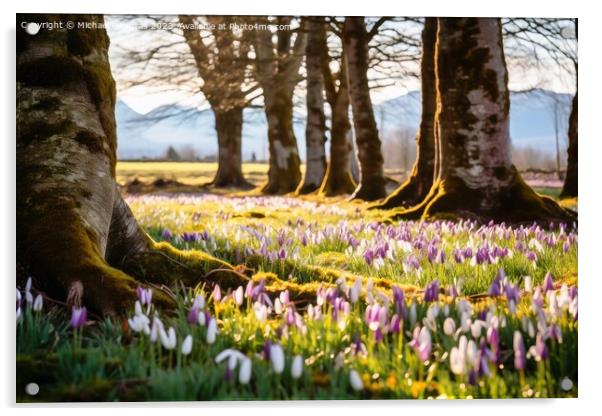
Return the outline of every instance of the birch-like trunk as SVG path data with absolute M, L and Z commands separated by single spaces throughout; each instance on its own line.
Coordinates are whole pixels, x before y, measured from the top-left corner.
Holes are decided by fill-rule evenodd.
M 309 17 L 307 21 L 308 38 L 306 50 L 307 94 L 306 155 L 306 168 L 302 182 L 296 192 L 300 194 L 306 194 L 318 190 L 324 178 L 326 169 L 326 154 L 325 149 L 326 137 L 325 132 L 326 128 L 324 110 L 324 80 L 321 67 L 322 53 L 322 46 L 326 40 L 325 25 L 324 19 L 320 17 Z
M 461 216 L 478 219 L 517 222 L 531 222 L 536 220 L 555 221 L 570 221 L 574 217 L 550 198 L 539 196 L 525 183 L 511 161 L 509 126 L 509 105 L 508 75 L 504 55 L 500 20 L 495 18 L 439 18 L 436 56 L 438 103 L 437 121 L 439 126 L 440 163 L 438 178 L 430 192 L 422 203 L 399 215 L 403 217 Z
M 569 220 L 570 216 L 551 199 L 539 197 L 522 179 L 511 161 L 511 144 L 509 132 L 509 104 L 508 75 L 504 54 L 500 20 L 495 18 L 439 18 L 437 66 L 440 138 L 439 196 L 427 206 L 427 215 L 439 212 L 461 212 L 483 218 L 516 221 L 531 221 L 539 219 Z
M 282 31 L 277 34 L 278 40 L 276 49 L 272 41 L 272 32 L 268 30 L 258 30 L 255 34 L 254 42 L 256 57 L 256 74 L 263 91 L 264 103 L 268 127 L 269 159 L 268 181 L 260 190 L 266 194 L 283 194 L 295 191 L 301 179 L 300 161 L 296 139 L 293 128 L 293 92 L 298 80 L 299 71 L 306 44 L 306 36 L 303 32 L 299 32 L 292 47 L 290 43 L 291 34 Z
M 331 112 L 330 145 L 330 157 L 325 176 L 319 191 L 320 195 L 329 196 L 352 194 L 357 186 L 352 174 L 352 162 L 355 157 L 352 143 L 349 138 L 349 134 L 351 127 L 349 119 L 349 94 L 344 55 L 341 61 L 341 69 L 335 78 L 330 68 L 330 58 L 327 52 L 326 38 L 322 45 L 323 52 L 322 61 L 322 70 L 324 77 L 327 99 Z
M 436 153 L 435 116 L 437 105 L 437 96 L 435 66 L 435 50 L 437 34 L 437 18 L 426 17 L 422 35 L 421 78 L 421 122 L 416 138 L 417 154 L 415 163 L 408 179 L 381 204 L 374 206 L 378 208 L 409 207 L 421 202 L 428 194 L 433 184 L 436 173 Z
M 363 17 L 346 17 L 343 32 L 343 47 L 347 63 L 350 96 L 356 140 L 358 158 L 360 165 L 360 184 L 351 197 L 368 201 L 377 200 L 386 196 L 381 143 L 373 111 L 368 82 L 368 35 Z

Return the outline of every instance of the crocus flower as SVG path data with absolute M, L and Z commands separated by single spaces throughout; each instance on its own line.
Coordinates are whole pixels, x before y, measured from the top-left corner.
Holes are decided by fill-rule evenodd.
M 526 366 L 526 353 L 522 335 L 519 331 L 515 331 L 513 340 L 514 358 L 514 362 L 515 368 L 519 370 L 523 370 Z
M 239 382 L 244 385 L 249 383 L 251 377 L 252 371 L 252 363 L 250 358 L 246 357 L 244 357 L 240 365 L 239 372 Z
M 467 369 L 467 365 L 466 363 L 467 359 L 466 355 L 467 355 L 468 342 L 466 337 L 463 334 L 460 338 L 458 346 L 451 349 L 449 357 L 450 368 L 453 373 L 457 375 L 462 375 L 466 373 Z
M 143 332 L 149 335 L 150 331 L 150 320 L 146 315 L 142 314 L 137 314 L 128 319 L 129 328 L 135 332 Z
M 547 346 L 543 337 L 541 333 L 536 334 L 536 344 L 532 346 L 529 350 L 529 355 L 535 358 L 536 361 L 540 361 L 548 359 L 548 351 Z
M 543 288 L 544 292 L 548 292 L 549 291 L 554 290 L 554 283 L 553 278 L 550 272 L 547 272 L 546 276 L 545 276 L 543 284 Z
M 150 304 L 152 300 L 152 290 L 149 288 L 144 288 L 139 286 L 136 290 L 138 299 L 139 300 L 141 305 L 150 305 Z
M 360 376 L 356 370 L 352 369 L 349 374 L 349 378 L 350 384 L 353 390 L 357 391 L 361 391 L 364 388 L 362 380 Z
M 422 328 L 416 327 L 414 331 L 413 338 L 411 344 L 419 355 L 421 361 L 426 361 L 430 356 L 431 351 L 432 347 L 432 341 L 430 333 L 427 327 L 423 326 Z
M 187 317 L 187 322 L 191 325 L 195 325 L 199 323 L 199 311 L 197 308 L 193 307 L 189 310 Z
M 206 341 L 208 344 L 212 344 L 216 341 L 217 331 L 217 325 L 216 321 L 213 317 L 209 322 L 207 329 L 206 337 Z
M 272 367 L 275 373 L 279 374 L 283 372 L 285 360 L 284 356 L 284 352 L 280 344 L 272 344 L 270 347 L 270 360 L 272 364 Z
M 437 301 L 439 296 L 439 283 L 437 278 L 427 285 L 424 291 L 424 298 L 425 302 L 430 302 Z
M 291 367 L 291 378 L 296 379 L 300 378 L 303 372 L 303 359 L 301 355 L 296 355 L 293 359 Z
M 456 325 L 454 320 L 450 317 L 449 317 L 445 319 L 443 326 L 443 328 L 445 335 L 450 336 L 451 336 L 455 333 L 456 329 Z
M 533 291 L 533 287 L 532 280 L 531 276 L 525 276 L 524 279 L 524 288 L 526 292 L 530 293 Z
M 73 307 L 72 312 L 71 321 L 70 319 L 70 324 L 74 329 L 78 329 L 84 326 L 87 320 L 87 310 L 85 306 L 81 308 L 79 308 Z
M 177 341 L 176 335 L 174 327 L 170 327 L 166 332 L 162 327 L 159 332 L 159 336 L 161 341 L 161 343 L 165 349 L 170 350 L 174 349 L 176 347 Z
M 187 335 L 182 344 L 181 349 L 181 354 L 185 356 L 190 354 L 192 349 L 193 343 L 193 338 L 191 334 Z
M 169 229 L 165 228 L 162 233 L 161 235 L 163 239 L 163 240 L 167 240 L 170 241 L 173 239 L 173 235 L 171 231 Z
M 235 302 L 238 306 L 242 305 L 244 292 L 242 286 L 239 286 L 234 293 L 234 298 Z
M 33 311 L 38 312 L 42 310 L 43 306 L 43 298 L 41 294 L 38 294 L 35 299 L 33 303 Z
M 212 295 L 211 295 L 215 303 L 219 302 L 221 299 L 221 290 L 220 286 L 216 284 L 212 293 Z

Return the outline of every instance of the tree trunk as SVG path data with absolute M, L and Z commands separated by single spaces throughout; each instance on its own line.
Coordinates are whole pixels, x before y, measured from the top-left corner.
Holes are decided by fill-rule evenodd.
M 562 198 L 570 198 L 578 196 L 578 96 L 576 92 L 572 102 L 572 107 L 569 119 L 569 127 L 568 134 L 569 140 L 567 169 L 564 184 L 560 196 Z
M 36 280 L 39 287 L 74 304 L 84 302 L 95 311 L 104 314 L 122 314 L 131 309 L 139 281 L 134 277 L 158 283 L 168 283 L 179 280 L 188 285 L 197 283 L 208 270 L 225 268 L 230 271 L 220 274 L 224 279 L 233 278 L 232 267 L 201 252 L 181 252 L 166 244 L 155 243 L 141 229 L 118 192 L 115 180 L 116 150 L 116 132 L 114 115 L 115 85 L 111 74 L 107 51 L 109 40 L 104 29 L 42 29 L 36 36 L 27 35 L 23 29 L 18 29 L 17 42 L 17 263 Z M 104 23 L 103 17 L 94 15 L 28 15 L 22 19 L 31 22 L 61 22 L 64 28 L 69 20 L 99 25 Z M 158 303 L 171 304 L 170 298 L 158 291 L 155 297 Z M 186 264 L 186 270 L 178 270 L 178 265 Z
M 435 176 L 436 151 L 435 146 L 435 116 L 437 104 L 437 97 L 435 67 L 435 50 L 437 34 L 437 18 L 426 17 L 422 36 L 421 81 L 421 99 L 422 109 L 420 126 L 416 139 L 417 153 L 416 160 L 409 177 L 399 188 L 386 198 L 384 202 L 373 207 L 377 208 L 410 207 L 420 202 L 427 196 L 433 184 Z
M 306 36 L 302 32 L 298 33 L 293 46 L 290 47 L 291 34 L 286 31 L 278 31 L 277 54 L 275 54 L 272 39 L 272 33 L 268 30 L 257 30 L 255 35 L 256 69 L 257 76 L 263 91 L 265 110 L 268 125 L 269 159 L 268 182 L 261 187 L 261 192 L 267 194 L 283 194 L 295 191 L 301 179 L 300 161 L 298 152 L 297 143 L 293 128 L 293 92 L 298 80 L 298 71 L 303 57 L 306 44 Z
M 245 81 L 247 62 L 238 56 L 245 56 L 248 51 L 249 43 L 245 38 L 237 38 L 230 29 L 213 29 L 214 42 L 209 46 L 204 43 L 199 30 L 191 28 L 183 30 L 182 34 L 195 61 L 198 73 L 203 82 L 201 90 L 209 103 L 215 116 L 215 125 L 218 141 L 218 169 L 214 178 L 209 184 L 218 187 L 237 187 L 248 188 L 252 186 L 243 176 L 242 165 L 241 143 L 243 110 L 247 104 L 247 100 L 242 90 L 242 86 Z M 180 15 L 178 21 L 189 28 L 197 21 L 195 16 Z M 208 22 L 217 25 L 221 23 L 228 24 L 232 22 L 229 17 L 214 22 L 215 16 L 207 16 Z
M 368 35 L 363 17 L 347 17 L 344 24 L 343 35 L 343 47 L 346 58 L 351 102 L 359 163 L 360 163 L 360 184 L 352 196 L 352 198 L 372 201 L 386 196 L 381 143 L 375 119 L 371 100 L 367 74 L 368 68 Z
M 349 119 L 349 95 L 344 56 L 342 57 L 341 68 L 338 74 L 338 89 L 335 82 L 335 78 L 330 69 L 330 59 L 328 55 L 326 39 L 324 37 L 322 45 L 322 70 L 324 77 L 327 100 L 331 111 L 330 146 L 330 158 L 324 178 L 319 191 L 320 196 L 334 196 L 353 193 L 357 185 L 352 176 L 353 145 L 349 138 L 349 134 L 351 127 Z
M 242 139 L 243 107 L 235 107 L 227 111 L 214 110 L 216 128 L 218 139 L 218 169 L 212 184 L 216 187 L 229 187 L 248 188 L 253 186 L 244 178 L 242 167 Z
M 511 161 L 509 127 L 509 104 L 508 77 L 503 50 L 500 19 L 492 18 L 439 18 L 439 28 L 437 42 L 437 80 L 439 104 L 437 118 L 440 129 L 440 168 L 438 178 L 425 200 L 417 206 L 400 214 L 406 217 L 459 216 L 485 220 L 494 220 L 516 222 L 530 222 L 536 220 L 569 221 L 574 217 L 549 198 L 537 195 L 523 180 Z
M 308 40 L 306 50 L 307 96 L 306 154 L 306 167 L 304 177 L 302 182 L 297 190 L 297 194 L 305 194 L 313 192 L 319 188 L 324 178 L 326 167 L 326 158 L 325 147 L 326 139 L 325 132 L 326 128 L 324 110 L 324 80 L 321 68 L 322 52 L 321 45 L 325 42 L 326 36 L 324 19 L 320 17 L 307 18 Z

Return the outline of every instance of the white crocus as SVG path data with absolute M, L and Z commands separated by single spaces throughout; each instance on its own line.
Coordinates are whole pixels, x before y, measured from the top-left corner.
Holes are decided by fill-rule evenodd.
M 162 344 L 165 349 L 171 350 L 175 348 L 177 343 L 177 340 L 175 331 L 174 327 L 170 327 L 167 332 L 162 328 L 160 331 L 160 339 Z
M 349 379 L 351 387 L 356 391 L 360 391 L 364 389 L 363 383 L 360 376 L 356 370 L 352 369 L 349 374 Z
M 240 366 L 239 373 L 239 382 L 242 384 L 248 384 L 250 380 L 252 372 L 252 366 L 251 359 L 247 357 L 244 357 Z
M 454 334 L 456 330 L 456 326 L 455 321 L 451 318 L 446 318 L 443 325 L 443 328 L 445 335 L 450 336 Z
M 212 344 L 216 341 L 217 331 L 217 325 L 216 320 L 212 318 L 209 323 L 208 326 L 206 337 L 206 341 L 208 344 Z
M 141 303 L 138 299 L 135 303 L 135 315 L 141 315 L 143 314 L 142 309 Z
M 533 291 L 533 287 L 532 280 L 531 276 L 525 276 L 524 279 L 524 288 L 526 292 L 530 293 Z
M 243 301 L 243 299 L 244 291 L 242 286 L 239 286 L 234 293 L 234 298 L 235 302 L 238 306 L 242 305 Z
M 293 359 L 291 367 L 291 375 L 293 379 L 297 379 L 300 378 L 303 372 L 303 359 L 301 355 L 296 355 Z
M 193 342 L 193 338 L 191 334 L 187 335 L 182 344 L 181 349 L 181 353 L 186 356 L 190 354 L 192 350 Z
M 270 359 L 272 363 L 272 367 L 275 373 L 279 374 L 283 372 L 284 368 L 285 361 L 284 352 L 281 345 L 275 344 L 270 347 Z
M 33 303 L 33 310 L 37 312 L 41 311 L 43 307 L 43 298 L 41 294 L 38 294 L 35 299 Z

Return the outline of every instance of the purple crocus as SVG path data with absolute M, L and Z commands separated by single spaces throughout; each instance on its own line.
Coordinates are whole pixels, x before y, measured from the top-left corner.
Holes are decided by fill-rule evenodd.
M 165 228 L 162 233 L 161 236 L 163 240 L 171 241 L 173 238 L 173 234 L 169 229 Z
M 152 300 L 152 290 L 149 288 L 144 288 L 139 286 L 136 290 L 138 299 L 139 300 L 141 305 L 150 305 L 150 304 Z
M 394 285 L 392 289 L 393 293 L 393 300 L 394 304 L 395 312 L 402 320 L 405 320 L 406 314 L 405 295 L 403 289 L 399 287 Z
M 554 283 L 553 278 L 550 272 L 547 272 L 546 276 L 545 276 L 543 284 L 543 288 L 544 292 L 548 292 L 549 291 L 554 290 Z
M 425 302 L 430 302 L 437 301 L 439 297 L 439 284 L 438 279 L 435 279 L 427 285 L 424 291 L 424 298 Z
M 87 310 L 85 306 L 81 308 L 79 308 L 73 307 L 72 312 L 72 314 L 70 322 L 71 327 L 75 329 L 78 329 L 82 327 L 86 324 L 87 318 Z

